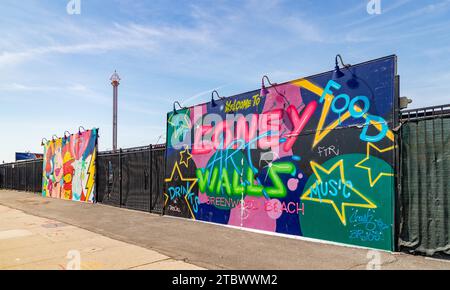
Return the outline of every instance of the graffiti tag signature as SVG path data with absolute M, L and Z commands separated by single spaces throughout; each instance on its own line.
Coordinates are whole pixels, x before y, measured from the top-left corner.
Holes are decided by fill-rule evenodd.
M 350 224 L 354 226 L 355 229 L 350 231 L 350 239 L 363 241 L 364 242 L 368 241 L 370 242 L 379 241 L 383 240 L 383 232 L 390 227 L 386 224 L 379 218 L 377 220 L 375 217 L 375 211 L 371 209 L 364 213 L 359 213 L 359 210 L 354 209 L 352 215 L 350 219 Z

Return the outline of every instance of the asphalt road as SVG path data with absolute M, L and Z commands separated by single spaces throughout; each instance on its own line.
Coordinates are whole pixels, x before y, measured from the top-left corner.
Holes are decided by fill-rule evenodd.
M 86 204 L 68 201 L 45 198 L 29 193 L 9 191 L 0 191 L 0 205 L 20 210 L 27 214 L 57 221 L 93 232 L 110 238 L 158 252 L 175 260 L 184 262 L 208 269 L 255 269 L 259 270 L 272 269 L 366 269 L 368 265 L 373 266 L 374 259 L 373 252 L 366 249 L 353 248 L 262 234 L 181 219 L 177 219 L 96 204 Z M 450 269 L 450 262 L 399 253 L 376 252 L 378 256 L 375 261 L 380 261 L 374 265 L 380 265 L 380 269 Z

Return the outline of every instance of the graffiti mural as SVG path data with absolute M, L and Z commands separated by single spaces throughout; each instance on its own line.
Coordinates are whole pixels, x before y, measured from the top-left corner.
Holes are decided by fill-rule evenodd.
M 50 141 L 44 144 L 43 181 L 42 196 L 76 201 L 91 202 L 95 202 L 95 185 L 97 148 L 98 134 L 98 129 L 93 129 Z
M 342 70 L 343 74 L 338 77 L 329 72 L 242 94 L 168 113 L 167 120 L 167 131 L 165 213 L 174 216 L 266 231 L 306 237 L 393 251 L 393 233 L 394 163 L 395 141 L 393 131 L 397 98 L 395 93 L 396 57 L 392 56 L 356 65 Z

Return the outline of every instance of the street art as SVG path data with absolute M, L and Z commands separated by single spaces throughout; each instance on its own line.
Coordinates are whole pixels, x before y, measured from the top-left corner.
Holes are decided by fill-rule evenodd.
M 95 186 L 96 164 L 97 149 L 98 129 L 93 129 L 75 134 L 62 138 L 52 140 L 44 144 L 43 183 L 42 196 L 84 202 L 95 202 Z
M 394 165 L 395 139 L 393 130 L 396 126 L 394 117 L 397 101 L 395 93 L 396 57 L 392 56 L 356 65 L 343 70 L 345 76 L 333 79 L 333 71 L 246 93 L 168 113 L 165 192 L 165 214 L 185 218 L 285 234 L 300 236 L 393 251 L 393 231 Z

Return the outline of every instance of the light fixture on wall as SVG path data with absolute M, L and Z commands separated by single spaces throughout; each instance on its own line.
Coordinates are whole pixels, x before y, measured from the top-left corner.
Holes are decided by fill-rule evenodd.
M 286 97 L 285 95 L 278 91 L 277 86 L 279 85 L 276 83 L 272 83 L 267 75 L 264 75 L 262 78 L 262 83 L 261 88 L 260 97 L 265 98 L 270 92 L 266 86 L 265 83 L 266 80 L 270 86 L 274 89 L 279 96 L 283 97 L 284 101 L 285 101 L 284 106 L 285 107 L 288 105 L 290 105 L 290 103 Z
M 214 90 L 211 95 L 211 103 L 212 107 L 217 107 L 217 103 L 215 102 L 214 95 L 218 95 L 217 96 L 219 100 L 224 100 L 225 98 L 220 96 L 218 92 L 215 90 Z
M 64 138 L 63 136 L 64 140 L 67 140 L 68 139 L 68 135 L 69 136 L 72 134 L 68 131 L 65 131 L 64 134 Z
M 413 100 L 407 97 L 401 97 L 400 100 L 400 110 L 406 109 L 408 108 L 409 104 L 413 103 Z
M 47 143 L 49 142 L 46 138 L 42 138 L 41 142 L 41 146 L 43 146 Z M 45 139 L 45 144 L 44 142 Z
M 260 97 L 265 97 L 270 93 L 266 86 L 265 85 L 265 81 L 266 79 L 269 84 L 269 85 L 274 86 L 271 82 L 269 78 L 267 77 L 269 76 L 264 75 L 262 78 L 262 84 L 261 88 Z
M 340 54 L 337 54 L 335 58 L 335 69 L 333 75 L 333 79 L 337 79 L 341 78 L 346 75 L 341 71 L 339 64 L 339 60 L 343 68 L 349 69 L 352 66 L 349 64 L 344 64 L 342 57 Z
M 82 132 L 86 132 L 86 130 L 83 126 L 79 126 L 78 131 L 78 135 L 81 135 Z
M 177 101 L 176 100 L 173 104 L 173 115 L 179 114 L 178 113 L 176 109 L 176 105 L 178 105 L 178 106 L 181 110 L 186 108 L 184 107 L 182 107 L 180 103 Z

